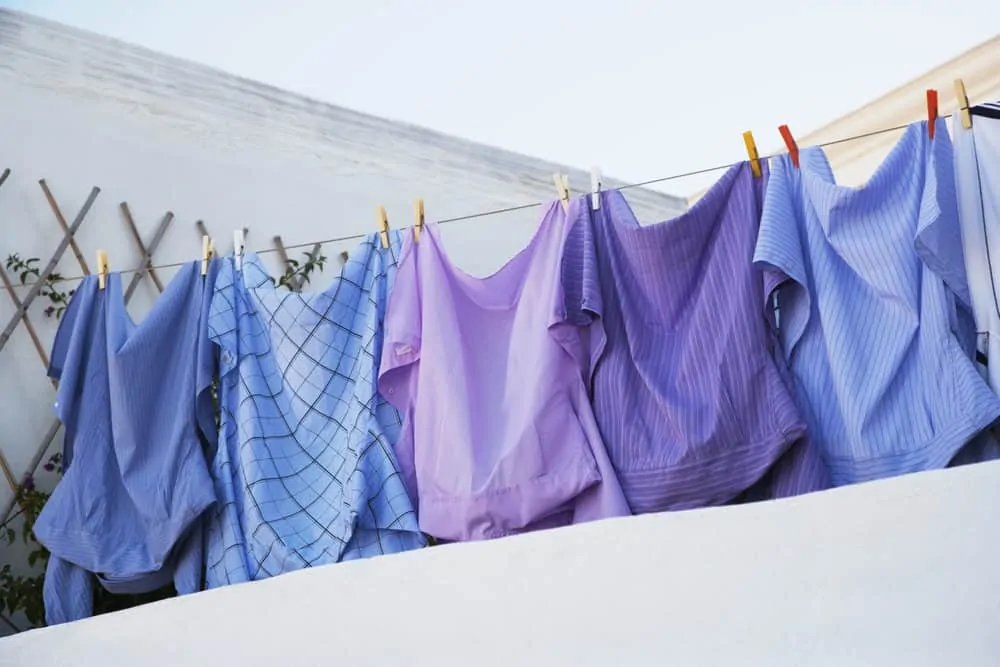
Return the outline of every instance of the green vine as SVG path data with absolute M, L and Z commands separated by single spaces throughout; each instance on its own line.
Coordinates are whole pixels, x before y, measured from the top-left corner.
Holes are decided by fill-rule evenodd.
M 48 299 L 50 304 L 44 311 L 46 316 L 59 318 L 65 310 L 74 291 L 62 292 L 55 285 L 65 280 L 62 275 L 54 272 L 48 275 L 39 295 Z M 16 252 L 7 256 L 5 264 L 7 270 L 16 273 L 22 286 L 28 284 L 28 279 L 33 278 L 32 283 L 40 278 L 41 273 L 37 266 L 40 261 L 36 256 L 24 260 Z
M 27 559 L 29 567 L 43 566 L 48 562 L 49 552 L 35 540 L 32 531 L 33 523 L 50 495 L 36 489 L 34 477 L 29 474 L 16 491 L 15 503 L 19 510 L 2 524 L 2 539 L 11 547 L 19 538 L 29 549 Z M 0 613 L 13 614 L 19 610 L 24 611 L 26 618 L 34 625 L 44 624 L 44 607 L 42 599 L 43 576 L 39 575 L 26 576 L 13 574 L 11 564 L 4 564 L 0 570 Z M 61 471 L 61 454 L 55 453 L 44 466 L 45 471 Z M 11 524 L 18 516 L 23 518 L 20 535 Z
M 15 575 L 9 562 L 0 567 L 0 614 L 9 618 L 21 611 L 32 626 L 43 626 L 45 622 L 43 594 L 44 571 L 50 555 L 47 549 L 36 540 L 33 533 L 34 523 L 51 494 L 37 489 L 34 475 L 29 472 L 15 492 L 15 506 L 19 509 L 9 517 L 0 521 L 0 542 L 10 546 L 19 540 L 28 548 L 27 563 L 34 573 L 27 575 Z M 169 584 L 163 588 L 142 595 L 117 595 L 109 593 L 99 585 L 94 587 L 94 615 L 123 609 L 176 595 L 173 585 Z M 289 260 L 282 276 L 276 281 L 277 285 L 290 290 L 308 283 L 315 272 L 323 270 L 326 259 L 321 253 L 304 252 L 304 261 Z M 44 310 L 46 316 L 59 319 L 68 305 L 75 290 L 61 291 L 57 287 L 64 279 L 60 274 L 49 274 L 39 295 L 50 302 Z M 42 274 L 37 267 L 40 260 L 34 257 L 25 260 L 15 253 L 8 256 L 5 263 L 7 270 L 16 273 L 19 283 L 23 286 L 38 280 Z M 44 471 L 61 477 L 63 470 L 61 453 L 55 453 L 43 466 Z M 217 387 L 213 382 L 212 391 L 218 427 L 219 421 Z M 21 519 L 20 532 L 13 526 L 17 518 Z
M 284 273 L 277 281 L 277 285 L 293 291 L 296 287 L 297 282 L 299 287 L 309 283 L 314 272 L 323 270 L 327 258 L 319 251 L 315 252 L 304 251 L 305 260 L 301 262 L 290 257 L 287 261 Z

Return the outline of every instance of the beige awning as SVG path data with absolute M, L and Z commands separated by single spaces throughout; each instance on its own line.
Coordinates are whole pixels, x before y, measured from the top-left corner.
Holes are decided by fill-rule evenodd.
M 939 113 L 948 115 L 958 106 L 953 82 L 960 77 L 963 81 L 971 104 L 1000 100 L 1000 34 L 919 77 L 891 91 L 870 103 L 808 134 L 797 137 L 797 142 L 802 147 L 850 137 L 885 128 L 904 125 L 925 118 L 927 113 L 925 90 L 932 88 L 939 90 Z M 825 149 L 839 182 L 844 185 L 860 185 L 869 177 L 886 156 L 901 135 L 901 130 L 868 138 L 830 146 Z M 688 198 L 692 204 L 703 194 L 703 190 Z

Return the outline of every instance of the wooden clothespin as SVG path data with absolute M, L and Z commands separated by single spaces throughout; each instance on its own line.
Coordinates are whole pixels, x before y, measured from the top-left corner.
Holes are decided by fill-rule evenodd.
M 97 266 L 99 285 L 99 290 L 104 290 L 106 287 L 106 282 L 109 269 L 109 261 L 107 252 L 103 250 L 97 250 Z
M 555 183 L 557 192 L 557 197 L 562 203 L 564 210 L 568 212 L 569 208 L 569 200 L 570 196 L 569 191 L 569 184 L 568 175 L 562 175 L 557 172 L 553 174 L 553 179 Z
M 971 129 L 972 125 L 972 119 L 970 111 L 969 102 L 963 80 L 960 78 L 954 81 L 954 88 L 958 103 L 957 111 L 960 115 L 962 126 L 966 129 Z
M 759 179 L 762 175 L 761 166 L 759 158 L 759 154 L 751 131 L 748 130 L 743 133 L 743 138 L 749 158 L 751 169 L 754 177 Z
M 389 225 L 386 210 L 383 206 L 379 205 L 377 208 L 377 212 L 379 228 L 379 233 L 382 247 L 387 249 L 390 247 L 389 240 Z
M 800 166 L 799 159 L 799 149 L 796 142 L 787 125 L 781 125 L 778 129 L 783 139 L 794 166 L 797 168 Z
M 938 92 L 934 89 L 927 89 L 926 94 L 928 121 L 928 130 L 929 138 L 933 140 L 935 135 L 936 121 L 939 115 L 938 106 Z
M 234 259 L 235 267 L 238 271 L 242 271 L 242 263 L 245 250 L 245 237 L 243 229 L 238 229 L 233 231 L 234 247 Z
M 207 235 L 203 235 L 202 244 L 202 254 L 201 275 L 203 276 L 207 275 L 210 260 L 214 255 L 214 245 L 209 236 Z
M 600 196 L 602 184 L 602 174 L 600 168 L 595 166 L 591 170 L 590 174 L 591 178 L 592 209 L 597 211 L 600 207 Z
M 418 198 L 415 203 L 415 222 L 413 230 L 414 238 L 414 243 L 419 243 L 420 234 L 424 226 L 425 219 L 424 204 L 423 199 Z

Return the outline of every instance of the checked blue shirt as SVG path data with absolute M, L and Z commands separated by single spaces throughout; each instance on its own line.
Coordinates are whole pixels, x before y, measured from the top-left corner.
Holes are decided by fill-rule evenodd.
M 257 580 L 303 568 L 424 547 L 425 543 L 392 450 L 400 429 L 400 414 L 378 395 L 375 380 L 381 357 L 383 318 L 400 248 L 400 233 L 392 231 L 389 249 L 383 249 L 374 233 L 351 252 L 341 274 L 325 291 L 303 294 L 276 287 L 256 254 L 245 255 L 241 272 L 229 257 L 218 275 L 209 318 L 209 338 L 220 347 L 220 436 L 212 467 L 217 503 L 208 524 L 206 544 L 206 588 Z

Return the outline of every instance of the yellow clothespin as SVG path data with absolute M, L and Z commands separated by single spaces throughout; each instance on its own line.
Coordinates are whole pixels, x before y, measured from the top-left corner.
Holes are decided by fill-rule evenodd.
M 569 200 L 570 196 L 569 191 L 569 183 L 568 176 L 557 172 L 553 174 L 553 179 L 556 186 L 557 196 L 562 203 L 564 210 L 568 212 L 569 208 Z
M 972 125 L 972 119 L 970 111 L 969 102 L 963 80 L 961 78 L 954 80 L 954 87 L 958 103 L 958 107 L 957 111 L 960 115 L 963 128 L 967 129 L 971 129 Z
M 203 276 L 207 275 L 210 258 L 214 257 L 214 245 L 209 236 L 205 235 L 204 234 L 202 242 L 202 256 L 201 275 Z
M 420 235 L 424 225 L 425 220 L 424 203 L 422 199 L 418 198 L 415 203 L 415 224 L 413 229 L 414 239 L 414 243 L 419 243 Z
M 389 240 L 389 225 L 387 217 L 386 209 L 381 205 L 377 207 L 377 211 L 379 227 L 379 233 L 382 246 L 387 249 L 390 247 Z
M 750 163 L 753 175 L 756 178 L 760 178 L 762 174 L 758 151 L 751 131 L 748 130 L 742 134 L 744 140 Z
M 109 270 L 109 262 L 107 253 L 103 250 L 97 250 L 97 265 L 99 284 L 99 289 L 103 291 L 106 287 L 106 281 Z

